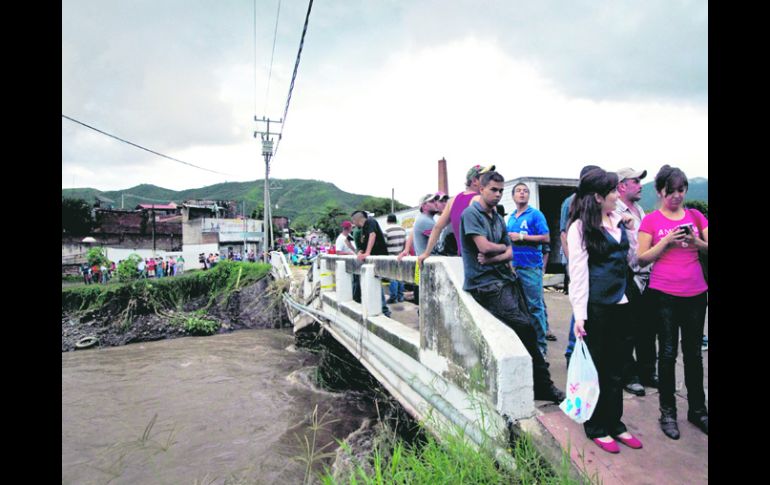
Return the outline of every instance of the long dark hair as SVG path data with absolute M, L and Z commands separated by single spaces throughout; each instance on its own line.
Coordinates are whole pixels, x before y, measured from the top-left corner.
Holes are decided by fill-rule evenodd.
M 580 180 L 577 192 L 570 206 L 570 225 L 577 220 L 581 220 L 583 227 L 583 245 L 590 252 L 604 252 L 609 244 L 604 234 L 604 230 L 602 226 L 602 213 L 601 204 L 595 200 L 595 193 L 606 198 L 609 193 L 617 188 L 618 182 L 618 177 L 616 173 L 606 171 L 597 167 L 585 173 Z

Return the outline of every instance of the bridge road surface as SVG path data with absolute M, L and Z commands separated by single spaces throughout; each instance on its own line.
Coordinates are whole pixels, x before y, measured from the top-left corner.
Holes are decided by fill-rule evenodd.
M 621 453 L 612 455 L 601 450 L 585 436 L 583 425 L 573 421 L 564 414 L 556 404 L 536 400 L 537 409 L 543 414 L 537 418 L 565 450 L 571 445 L 571 458 L 579 468 L 587 471 L 589 476 L 597 474 L 605 485 L 624 484 L 704 484 L 708 482 L 708 437 L 687 420 L 687 406 L 683 366 L 680 346 L 676 367 L 676 378 L 678 421 L 681 436 L 679 440 L 671 440 L 662 433 L 658 425 L 659 412 L 657 388 L 646 388 L 646 396 L 639 397 L 623 391 L 624 403 L 623 421 L 631 433 L 640 439 L 644 446 L 642 450 L 635 450 L 620 444 Z M 568 296 L 561 292 L 546 288 L 545 295 L 550 330 L 558 337 L 556 342 L 548 342 L 548 358 L 552 378 L 556 386 L 564 390 L 566 386 L 566 364 L 564 353 L 568 339 L 571 308 Z M 419 319 L 416 306 L 408 300 L 403 303 L 390 304 L 394 319 L 419 331 Z M 708 405 L 708 350 L 703 353 L 704 375 L 704 387 Z M 704 332 L 708 335 L 708 315 Z M 412 294 L 408 291 L 406 297 L 411 298 Z

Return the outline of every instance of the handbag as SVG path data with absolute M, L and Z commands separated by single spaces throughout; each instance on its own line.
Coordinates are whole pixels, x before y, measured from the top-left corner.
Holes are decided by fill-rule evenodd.
M 566 397 L 559 407 L 565 414 L 578 423 L 583 423 L 591 417 L 598 402 L 600 391 L 598 374 L 591 358 L 590 353 L 584 339 L 578 338 L 568 367 Z

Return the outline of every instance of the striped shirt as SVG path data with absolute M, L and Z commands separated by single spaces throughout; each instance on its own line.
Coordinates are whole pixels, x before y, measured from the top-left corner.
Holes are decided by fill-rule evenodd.
M 388 225 L 385 230 L 385 234 L 387 242 L 388 251 L 389 255 L 397 255 L 404 250 L 407 236 L 406 234 L 406 230 L 400 226 L 396 225 Z

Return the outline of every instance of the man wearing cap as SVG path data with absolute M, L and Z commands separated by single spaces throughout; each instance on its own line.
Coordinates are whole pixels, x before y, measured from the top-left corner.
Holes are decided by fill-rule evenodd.
M 623 372 L 623 377 L 626 391 L 639 396 L 645 396 L 645 386 L 658 388 L 658 381 L 655 370 L 656 357 L 654 319 L 645 312 L 651 306 L 645 295 L 652 265 L 642 268 L 635 262 L 630 267 L 629 276 L 633 274 L 633 284 L 627 284 L 627 295 L 632 314 L 631 330 L 627 347 Z M 641 198 L 642 189 L 641 180 L 647 176 L 647 170 L 639 171 L 626 167 L 617 171 L 618 179 L 618 197 L 616 209 L 617 214 L 631 216 L 635 222 L 632 229 L 636 234 L 646 213 L 638 202 Z
M 466 189 L 460 193 L 448 200 L 447 204 L 440 217 L 433 228 L 425 250 L 421 253 L 418 253 L 418 264 L 422 265 L 422 262 L 428 257 L 438 241 L 442 231 L 450 222 L 455 235 L 458 249 L 458 255 L 462 255 L 462 238 L 456 236 L 460 234 L 460 227 L 461 216 L 464 210 L 470 206 L 471 202 L 478 199 L 480 191 L 480 176 L 484 173 L 495 171 L 495 166 L 491 165 L 486 167 L 479 165 L 475 165 L 466 173 Z
M 376 220 L 372 217 L 367 216 L 366 211 L 359 210 L 352 213 L 351 216 L 353 223 L 362 230 L 361 243 L 358 249 L 358 254 L 357 259 L 362 262 L 368 257 L 374 255 L 388 256 L 387 243 L 380 227 Z M 382 300 L 382 313 L 389 318 L 391 314 L 391 310 L 387 307 L 384 292 L 380 285 Z
M 335 247 L 336 254 L 343 255 L 351 255 L 356 254 L 356 249 L 353 243 L 353 239 L 351 235 L 352 227 L 352 223 L 346 220 L 341 223 L 342 231 L 336 240 Z
M 396 256 L 405 249 L 406 235 L 406 230 L 398 224 L 396 215 L 391 213 L 387 217 L 387 224 L 385 231 L 389 255 Z M 404 291 L 405 287 L 404 282 L 392 279 L 389 286 L 390 292 L 390 297 L 386 303 L 395 303 L 404 301 Z
M 536 331 L 538 346 L 544 358 L 547 354 L 547 346 L 546 335 L 548 331 L 548 324 L 545 314 L 545 308 L 543 286 L 543 269 L 542 244 L 547 244 L 550 240 L 549 230 L 545 217 L 541 211 L 529 206 L 530 193 L 529 188 L 525 183 L 519 183 L 514 186 L 511 194 L 517 210 L 508 219 L 507 229 L 510 238 L 513 243 L 513 264 L 520 279 L 529 310 L 534 320 L 533 324 Z
M 569 276 L 568 269 L 568 253 L 567 234 L 569 219 L 570 206 L 575 197 L 575 192 L 564 200 L 561 206 L 560 223 L 560 236 L 561 246 L 560 251 L 562 262 L 564 266 L 565 276 L 565 295 L 568 291 Z M 569 330 L 568 343 L 565 353 L 567 368 L 575 345 L 576 339 L 574 332 L 574 325 L 575 321 L 574 314 L 571 317 Z M 580 172 L 580 179 L 591 170 L 599 167 L 595 165 L 585 165 Z

